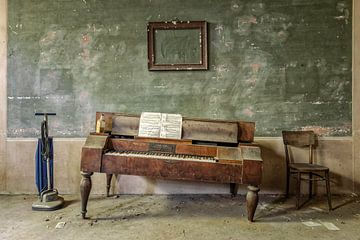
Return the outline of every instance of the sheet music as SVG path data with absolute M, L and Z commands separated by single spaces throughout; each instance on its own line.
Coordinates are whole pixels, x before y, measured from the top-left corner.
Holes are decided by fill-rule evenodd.
M 143 137 L 167 138 L 176 139 L 181 139 L 182 121 L 182 116 L 179 114 L 155 113 L 151 112 L 142 112 L 140 119 L 139 132 L 138 136 Z
M 143 112 L 141 115 L 140 119 L 139 130 L 138 136 L 143 137 L 159 137 L 160 135 L 161 115 L 161 113 Z
M 160 138 L 166 138 L 177 139 L 181 139 L 182 121 L 182 116 L 179 114 L 169 114 L 163 113 L 161 119 Z

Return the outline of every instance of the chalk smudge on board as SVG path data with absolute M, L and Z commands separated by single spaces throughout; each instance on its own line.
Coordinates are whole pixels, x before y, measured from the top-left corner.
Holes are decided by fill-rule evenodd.
M 352 129 L 351 125 L 346 125 L 339 127 L 330 127 L 314 126 L 308 125 L 310 126 L 305 126 L 300 128 L 300 130 L 304 131 L 308 131 L 310 130 L 314 131 L 314 133 L 320 136 L 333 136 L 350 134 Z
M 244 7 L 244 3 L 242 1 L 238 0 L 233 0 L 231 3 L 231 4 L 230 8 L 233 12 L 238 13 L 242 11 Z
M 348 24 L 349 22 L 350 13 L 349 8 L 345 2 L 343 1 L 339 2 L 338 2 L 336 7 L 337 11 L 341 13 L 342 15 L 337 16 L 333 17 L 338 20 L 344 20 L 345 24 Z

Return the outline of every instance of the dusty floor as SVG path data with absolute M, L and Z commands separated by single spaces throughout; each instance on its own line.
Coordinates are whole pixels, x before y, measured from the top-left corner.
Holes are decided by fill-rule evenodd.
M 89 239 L 143 239 L 147 240 L 156 239 L 172 240 L 177 239 L 204 239 L 208 240 L 233 239 L 323 239 L 360 240 L 360 198 L 352 196 L 333 197 L 334 211 L 328 213 L 325 199 L 315 199 L 297 212 L 294 208 L 294 199 L 285 200 L 277 196 L 261 196 L 254 223 L 249 223 L 246 219 L 246 205 L 244 196 L 231 197 L 227 195 L 148 195 L 144 196 L 134 195 L 122 195 L 118 197 L 91 196 L 88 206 L 88 220 L 81 219 L 79 196 L 64 196 L 67 203 L 65 208 L 52 212 L 37 212 L 31 210 L 31 204 L 36 200 L 36 196 L 26 195 L 9 196 L 0 194 L 0 239 Z M 330 230 L 325 227 L 327 222 L 333 223 L 339 230 Z M 60 222 L 65 222 L 64 227 L 59 229 L 54 228 Z M 318 226 L 306 226 L 307 221 Z

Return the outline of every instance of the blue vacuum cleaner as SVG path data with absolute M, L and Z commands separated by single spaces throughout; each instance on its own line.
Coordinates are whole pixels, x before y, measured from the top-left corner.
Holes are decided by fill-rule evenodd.
M 32 209 L 38 211 L 50 211 L 60 209 L 64 203 L 64 199 L 58 195 L 58 191 L 53 187 L 53 139 L 48 136 L 48 115 L 56 115 L 56 113 L 35 113 L 35 116 L 43 116 L 44 118 L 41 124 L 41 138 L 38 139 L 38 143 L 35 157 L 36 167 L 36 174 L 35 178 L 38 191 L 39 195 L 39 199 L 32 204 Z

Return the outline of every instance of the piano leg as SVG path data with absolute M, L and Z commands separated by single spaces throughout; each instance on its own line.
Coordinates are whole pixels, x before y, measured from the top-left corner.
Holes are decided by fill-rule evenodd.
M 87 210 L 86 209 L 88 200 L 92 185 L 91 179 L 91 175 L 93 175 L 93 173 L 91 172 L 81 172 L 82 178 L 80 185 L 81 199 L 81 203 L 82 211 L 81 209 L 82 218 L 85 219 L 86 217 Z
M 246 196 L 247 206 L 248 220 L 252 222 L 253 222 L 253 218 L 258 204 L 258 193 L 260 189 L 256 186 L 253 186 L 249 185 L 248 187 L 248 191 Z
M 106 174 L 107 182 L 107 190 L 106 188 L 107 197 L 111 196 L 109 194 L 111 185 L 111 181 L 113 174 Z
M 232 197 L 235 197 L 237 194 L 238 188 L 238 184 L 234 183 L 230 183 L 230 192 Z

